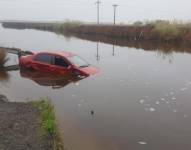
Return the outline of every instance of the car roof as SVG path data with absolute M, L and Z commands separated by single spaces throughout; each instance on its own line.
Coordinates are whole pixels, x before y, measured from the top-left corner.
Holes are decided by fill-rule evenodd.
M 72 54 L 74 53 L 63 51 L 53 50 L 51 51 L 45 51 L 37 52 L 34 54 L 39 54 L 46 53 L 50 54 L 59 55 L 64 57 L 68 57 L 75 56 L 75 54 Z

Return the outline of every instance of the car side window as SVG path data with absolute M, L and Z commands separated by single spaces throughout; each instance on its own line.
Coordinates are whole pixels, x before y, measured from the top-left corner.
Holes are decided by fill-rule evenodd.
M 61 57 L 57 56 L 55 56 L 54 59 L 54 65 L 66 68 L 69 66 L 67 62 Z
M 52 56 L 49 54 L 39 54 L 34 58 L 35 61 L 44 62 L 42 63 L 52 64 Z

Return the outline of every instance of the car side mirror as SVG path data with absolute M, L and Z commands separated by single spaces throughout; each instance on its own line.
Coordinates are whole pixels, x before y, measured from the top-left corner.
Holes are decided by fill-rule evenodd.
M 69 70 L 72 68 L 70 64 L 67 68 Z

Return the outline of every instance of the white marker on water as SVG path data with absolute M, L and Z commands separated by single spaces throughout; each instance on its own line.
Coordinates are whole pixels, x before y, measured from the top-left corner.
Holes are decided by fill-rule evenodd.
M 78 104 L 78 107 L 81 107 L 82 105 L 83 104 Z
M 149 110 L 152 112 L 156 111 L 154 110 L 156 109 L 151 107 Z
M 72 97 L 76 97 L 76 95 L 74 94 L 72 94 Z
M 78 81 L 77 83 L 75 83 L 76 86 L 80 86 L 79 85 Z
M 141 145 L 146 145 L 147 143 L 143 141 L 142 141 L 137 142 Z
M 174 92 L 170 92 L 170 95 L 174 95 Z
M 185 87 L 183 88 L 181 88 L 180 91 L 182 91 L 182 92 L 188 89 Z
M 165 98 L 161 98 L 161 101 L 165 101 Z
M 143 104 L 145 100 L 143 99 L 142 98 L 139 102 L 142 104 Z
M 161 103 L 158 101 L 156 101 L 157 106 L 159 104 Z

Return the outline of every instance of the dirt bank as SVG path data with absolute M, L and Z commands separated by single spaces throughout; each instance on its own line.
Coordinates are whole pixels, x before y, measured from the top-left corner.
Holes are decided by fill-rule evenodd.
M 41 126 L 42 122 L 41 118 L 41 114 L 40 110 L 29 103 L 23 103 L 7 102 L 7 100 L 4 96 L 0 96 L 0 150 L 52 150 L 55 148 L 54 147 L 51 136 L 45 136 L 47 137 L 42 136 L 41 131 Z

